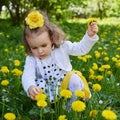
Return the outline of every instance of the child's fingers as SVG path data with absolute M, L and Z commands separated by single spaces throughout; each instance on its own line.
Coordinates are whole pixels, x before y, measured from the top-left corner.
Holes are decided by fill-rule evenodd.
M 30 98 L 33 100 L 35 100 L 35 97 L 31 95 L 30 94 Z
M 98 32 L 98 28 L 97 23 L 93 22 L 90 24 L 90 27 L 91 31 L 96 32 Z
M 95 22 L 91 22 L 90 25 L 91 26 L 97 25 L 97 23 Z

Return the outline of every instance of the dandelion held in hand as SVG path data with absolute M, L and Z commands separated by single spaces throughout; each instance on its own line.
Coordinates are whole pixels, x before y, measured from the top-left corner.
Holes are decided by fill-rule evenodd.
M 38 100 L 36 101 L 41 100 L 46 100 L 46 96 L 47 97 L 45 94 L 41 93 L 42 94 L 38 94 L 35 96 L 35 100 Z
M 32 11 L 32 13 L 31 11 L 25 19 L 26 23 L 29 27 L 31 29 L 35 29 L 36 28 L 41 27 L 45 24 L 44 23 L 43 15 L 41 14 L 37 11 Z
M 96 22 L 97 24 L 97 19 L 95 18 L 90 18 L 88 21 L 88 27 L 92 22 Z

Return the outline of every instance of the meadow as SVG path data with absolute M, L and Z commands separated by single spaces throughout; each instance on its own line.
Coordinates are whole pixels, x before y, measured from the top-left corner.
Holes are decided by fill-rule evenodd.
M 24 65 L 26 54 L 22 42 L 22 31 L 23 27 L 22 24 L 18 26 L 12 26 L 10 22 L 6 20 L 0 20 L 0 80 L 0 120 L 49 120 L 108 120 L 120 120 L 120 23 L 120 19 L 110 18 L 109 19 L 99 20 L 98 21 L 99 30 L 98 34 L 99 36 L 99 40 L 88 54 L 84 56 L 78 56 L 76 57 L 70 56 L 72 65 L 74 70 L 78 70 L 82 72 L 82 73 L 88 81 L 92 96 L 89 100 L 85 100 L 82 93 L 79 90 L 78 93 L 77 99 L 79 102 L 74 105 L 71 109 L 66 109 L 66 104 L 69 100 L 71 95 L 67 94 L 63 95 L 60 94 L 60 99 L 53 104 L 49 103 L 50 102 L 46 100 L 42 105 L 35 104 L 38 103 L 29 99 L 23 89 L 21 83 L 21 77 Z M 87 20 L 83 19 L 75 20 L 69 20 L 59 23 L 59 26 L 64 30 L 67 35 L 69 40 L 76 42 L 82 39 L 87 27 Z

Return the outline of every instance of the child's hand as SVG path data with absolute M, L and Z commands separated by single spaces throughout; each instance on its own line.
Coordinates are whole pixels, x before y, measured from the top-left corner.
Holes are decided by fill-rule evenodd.
M 40 88 L 36 86 L 30 86 L 28 90 L 29 96 L 32 100 L 35 100 L 35 96 L 40 93 Z
M 96 22 L 92 22 L 88 25 L 88 29 L 87 32 L 89 36 L 89 37 L 93 37 L 98 31 L 98 27 Z

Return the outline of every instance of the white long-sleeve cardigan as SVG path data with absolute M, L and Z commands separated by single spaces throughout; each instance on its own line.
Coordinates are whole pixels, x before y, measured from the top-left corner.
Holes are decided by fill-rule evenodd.
M 61 48 L 54 48 L 56 49 L 52 50 L 51 55 L 54 61 L 58 67 L 68 72 L 72 70 L 72 66 L 70 62 L 69 55 L 76 56 L 84 55 L 88 53 L 96 42 L 97 42 L 99 38 L 98 35 L 95 35 L 91 38 L 89 37 L 87 33 L 86 33 L 83 38 L 83 39 L 78 42 L 75 42 L 73 43 L 69 41 L 65 41 L 60 47 Z M 37 57 L 28 55 L 26 58 L 26 59 L 23 72 L 22 79 L 22 83 L 23 87 L 27 94 L 28 92 L 28 88 L 32 85 L 36 85 L 35 81 L 36 77 L 36 69 L 39 69 L 39 71 L 42 77 L 43 74 L 44 76 L 44 71 L 41 64 L 41 60 L 38 58 Z M 37 63 L 37 67 L 36 65 Z

